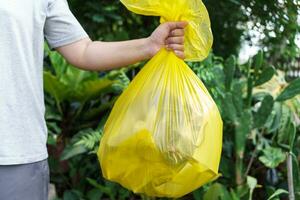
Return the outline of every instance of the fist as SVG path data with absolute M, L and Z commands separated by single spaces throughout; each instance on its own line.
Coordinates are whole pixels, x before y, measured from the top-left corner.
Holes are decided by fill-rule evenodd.
M 150 44 L 150 53 L 151 57 L 155 55 L 162 47 L 164 47 L 168 50 L 174 51 L 174 52 L 179 58 L 183 59 L 185 58 L 184 51 L 184 28 L 186 27 L 187 23 L 188 22 L 167 22 L 158 26 L 152 34 L 148 38 L 148 40 Z

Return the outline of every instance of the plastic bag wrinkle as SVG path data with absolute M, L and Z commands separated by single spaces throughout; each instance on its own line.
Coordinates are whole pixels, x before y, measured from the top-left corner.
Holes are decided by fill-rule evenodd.
M 128 87 L 117 100 L 104 127 L 104 134 L 101 141 L 98 153 L 103 176 L 108 179 L 119 183 L 124 187 L 138 193 L 142 193 L 152 196 L 178 198 L 215 179 L 219 176 L 218 171 L 221 156 L 222 144 L 222 121 L 217 106 L 202 82 L 187 65 L 172 52 L 162 48 L 143 68 L 132 81 Z M 184 20 L 189 22 L 185 32 L 185 53 L 188 61 L 199 61 L 204 59 L 208 54 L 212 44 L 212 36 L 208 14 L 201 0 L 166 0 L 162 1 L 154 0 L 122 0 L 123 4 L 130 10 L 139 14 L 161 16 L 161 22 Z

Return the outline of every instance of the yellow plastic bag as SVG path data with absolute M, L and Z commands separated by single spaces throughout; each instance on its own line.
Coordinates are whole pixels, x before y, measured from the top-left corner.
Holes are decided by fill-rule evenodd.
M 107 179 L 117 182 L 136 193 L 143 193 L 149 196 L 170 197 L 176 198 L 184 195 L 219 176 L 218 171 L 222 146 L 222 121 L 218 110 L 213 100 L 204 85 L 188 66 L 172 52 L 161 49 L 144 67 L 138 74 L 116 102 L 105 126 L 98 153 L 103 175 Z M 200 61 L 206 57 L 212 45 L 212 37 L 209 18 L 205 7 L 200 0 L 122 0 L 123 4 L 130 10 L 138 14 L 161 16 L 161 22 L 170 21 L 185 21 L 189 23 L 185 32 L 185 47 L 186 61 Z

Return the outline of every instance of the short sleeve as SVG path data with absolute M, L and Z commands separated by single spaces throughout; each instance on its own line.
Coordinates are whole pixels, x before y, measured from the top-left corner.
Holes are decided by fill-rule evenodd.
M 84 38 L 89 37 L 80 24 L 74 16 L 70 10 L 68 4 L 66 0 L 52 0 L 48 5 L 47 10 L 47 14 L 44 28 L 44 32 L 45 38 L 49 44 L 50 48 L 55 48 L 70 44 Z

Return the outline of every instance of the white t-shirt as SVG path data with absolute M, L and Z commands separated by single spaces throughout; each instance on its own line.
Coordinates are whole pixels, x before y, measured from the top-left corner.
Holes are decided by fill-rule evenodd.
M 47 129 L 44 116 L 45 110 L 43 88 L 43 55 L 44 39 L 45 37 L 50 47 L 54 48 L 75 42 L 88 36 L 70 11 L 66 0 L 0 0 L 0 165 L 6 165 L 30 163 L 42 160 L 48 157 L 46 145 L 47 135 Z

